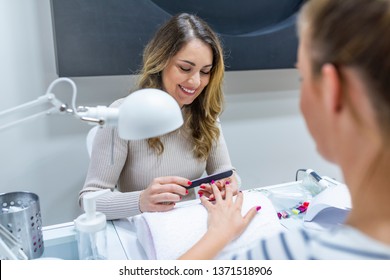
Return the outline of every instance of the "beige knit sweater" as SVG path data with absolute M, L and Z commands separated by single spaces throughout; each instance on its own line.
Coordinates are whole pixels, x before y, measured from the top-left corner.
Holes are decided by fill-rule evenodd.
M 97 211 L 105 213 L 107 220 L 123 218 L 140 214 L 139 205 L 139 196 L 141 191 L 148 187 L 154 178 L 164 176 L 180 176 L 191 180 L 201 177 L 205 172 L 209 174 L 232 169 L 231 161 L 222 131 L 218 140 L 213 146 L 207 161 L 201 161 L 193 156 L 193 148 L 189 139 L 190 135 L 184 127 L 165 135 L 160 138 L 164 146 L 164 153 L 159 155 L 149 147 L 146 140 L 127 141 L 118 137 L 117 130 L 112 128 L 99 129 L 94 140 L 88 172 L 85 183 L 78 197 L 81 205 L 82 197 L 86 192 L 110 188 L 113 191 L 97 199 Z M 113 102 L 112 108 L 119 106 L 124 99 Z M 194 193 L 190 194 L 182 199 L 195 198 Z

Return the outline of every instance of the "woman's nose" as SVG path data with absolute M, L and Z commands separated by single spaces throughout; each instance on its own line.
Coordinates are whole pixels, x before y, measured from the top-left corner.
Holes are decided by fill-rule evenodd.
M 200 84 L 200 74 L 198 73 L 194 73 L 189 79 L 189 81 L 195 88 L 199 86 Z

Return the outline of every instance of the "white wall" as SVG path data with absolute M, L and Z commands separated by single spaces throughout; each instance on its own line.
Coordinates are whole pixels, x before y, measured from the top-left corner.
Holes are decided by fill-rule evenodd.
M 324 175 L 343 181 L 339 168 L 323 159 L 317 152 L 315 145 L 307 130 L 299 109 L 299 79 L 297 70 L 291 69 L 284 70 L 253 71 L 237 72 L 228 72 L 225 85 L 227 96 L 227 107 L 222 117 L 225 138 L 229 146 L 232 160 L 242 178 L 244 188 L 248 188 L 276 184 L 295 180 L 295 171 L 300 168 L 311 168 Z
M 299 168 L 312 168 L 323 174 L 342 180 L 339 169 L 323 160 L 317 153 L 299 112 L 297 74 L 295 70 L 275 70 L 271 71 L 255 71 L 227 72 L 225 83 L 227 106 L 221 119 L 233 162 L 242 177 L 244 188 L 261 186 L 294 180 L 295 171 Z M 42 214 L 43 224 L 47 225 L 71 221 L 81 213 L 77 203 L 78 192 L 83 185 L 88 165 L 88 157 L 85 145 L 86 134 L 90 127 L 69 116 L 49 116 L 40 118 L 0 131 L 0 192 L 23 191 L 31 191 L 39 195 Z M 0 111 L 34 100 L 45 92 L 50 82 L 57 78 L 55 64 L 49 0 L 0 0 Z M 133 83 L 134 77 L 120 76 L 94 77 L 73 78 L 78 88 L 77 105 L 107 105 L 117 98 L 124 96 Z M 64 84 L 53 89 L 57 97 L 66 102 L 70 101 L 70 88 Z M 17 119 L 18 113 L 6 118 L 0 118 L 0 126 L 9 121 Z

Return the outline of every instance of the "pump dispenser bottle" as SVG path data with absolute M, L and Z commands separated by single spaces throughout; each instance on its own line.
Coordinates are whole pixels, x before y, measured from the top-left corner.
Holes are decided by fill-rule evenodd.
M 110 191 L 109 189 L 100 191 L 87 193 L 83 197 L 83 205 L 85 213 L 79 216 L 74 222 L 75 227 L 77 234 L 78 251 L 80 260 L 100 260 L 107 259 L 107 247 L 106 224 L 106 216 L 100 212 L 96 212 L 96 198 Z

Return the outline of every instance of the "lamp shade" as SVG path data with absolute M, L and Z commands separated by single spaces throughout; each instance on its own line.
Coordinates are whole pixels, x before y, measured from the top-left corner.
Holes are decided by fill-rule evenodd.
M 142 89 L 131 93 L 119 107 L 118 122 L 118 129 L 119 137 L 128 140 L 136 140 L 145 139 L 162 135 L 172 131 L 180 127 L 183 123 L 183 117 L 179 106 L 175 99 L 167 93 L 161 90 L 147 88 L 149 89 Z

